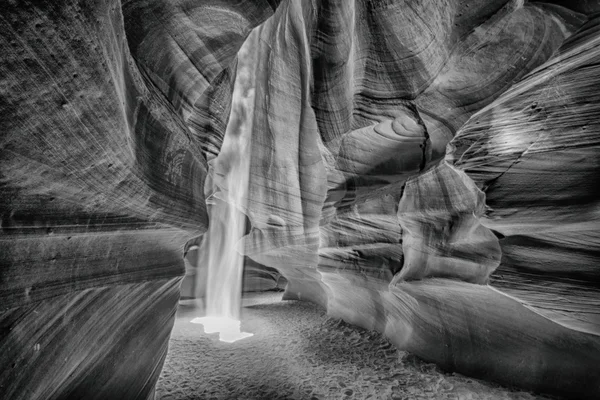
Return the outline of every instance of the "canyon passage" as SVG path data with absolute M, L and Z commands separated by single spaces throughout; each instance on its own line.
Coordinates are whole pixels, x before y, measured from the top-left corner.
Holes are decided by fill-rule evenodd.
M 367 354 L 373 350 L 392 372 L 409 361 L 441 383 L 430 392 L 409 392 L 411 378 L 396 391 L 382 383 L 374 398 L 445 396 L 450 373 L 475 382 L 477 387 L 454 395 L 476 397 L 487 381 L 490 396 L 549 396 L 572 399 L 600 399 L 600 2 L 593 0 L 506 1 L 420 0 L 154 0 L 50 1 L 10 0 L 0 6 L 0 399 L 152 399 L 167 395 L 164 384 L 181 349 L 170 345 L 192 328 L 201 332 L 194 358 L 196 366 L 213 365 L 218 345 L 241 349 L 263 339 L 269 319 L 254 332 L 244 326 L 244 315 L 262 311 L 283 322 L 290 315 L 307 316 L 290 348 L 312 352 L 305 339 L 322 349 L 346 331 Z M 256 334 L 234 343 L 221 342 L 189 321 L 203 315 L 222 267 L 208 271 L 210 253 L 239 259 L 244 274 L 227 280 L 238 308 L 253 296 L 267 296 L 268 305 L 241 307 L 241 332 Z M 362 391 L 336 386 L 339 391 L 288 388 L 247 391 L 268 398 L 360 398 Z M 222 234 L 235 225 L 239 228 L 227 251 L 220 250 L 226 239 L 209 240 L 211 228 Z M 196 398 L 226 397 L 218 382 Z M 389 343 L 393 360 L 378 350 Z

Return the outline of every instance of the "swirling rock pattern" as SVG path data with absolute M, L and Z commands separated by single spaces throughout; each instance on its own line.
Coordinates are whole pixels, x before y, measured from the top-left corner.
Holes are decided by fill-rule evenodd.
M 9 1 L 0 6 L 0 216 L 0 398 L 150 398 L 164 359 L 187 256 L 208 224 L 205 190 L 220 183 L 209 165 L 218 157 L 230 116 L 238 51 L 249 34 L 255 45 L 255 90 L 248 203 L 243 209 L 250 226 L 238 249 L 261 268 L 259 283 L 276 268 L 288 281 L 284 298 L 309 300 L 326 307 L 329 314 L 386 334 L 397 346 L 445 368 L 507 384 L 574 398 L 600 398 L 600 361 L 598 193 L 600 49 L 600 6 L 595 1 L 323 0 L 200 1 L 135 0 L 89 2 Z
M 600 60 L 598 29 L 600 18 L 591 18 L 574 36 L 570 37 L 550 60 L 508 91 L 495 102 L 480 112 L 460 130 L 454 141 L 457 150 L 453 156 L 455 167 L 462 169 L 485 191 L 489 211 L 481 223 L 500 233 L 503 262 L 492 278 L 493 285 L 515 296 L 547 317 L 571 328 L 596 333 L 600 332 L 600 317 L 598 313 L 599 287 L 597 225 L 599 198 L 598 174 L 600 143 L 597 133 L 599 125 L 598 92 L 590 83 L 600 76 L 597 65 Z M 518 206 L 523 201 L 527 206 Z
M 0 399 L 60 399 L 71 398 L 150 399 L 165 357 L 184 270 L 183 250 L 186 242 L 206 229 L 207 220 L 204 187 L 209 155 L 218 151 L 230 106 L 233 65 L 231 61 L 250 29 L 273 13 L 270 3 L 245 2 L 238 11 L 218 6 L 211 13 L 192 3 L 98 1 L 94 2 L 4 2 L 0 7 L 0 180 L 0 322 Z M 207 42 L 188 40 L 178 47 L 181 32 L 174 32 L 182 19 L 204 28 L 206 15 L 233 29 L 204 36 Z M 232 44 L 231 54 L 216 55 L 219 43 L 209 42 L 211 38 Z M 201 139 L 207 129 L 214 137 L 209 140 Z M 181 90 L 193 81 L 198 83 L 186 92 Z

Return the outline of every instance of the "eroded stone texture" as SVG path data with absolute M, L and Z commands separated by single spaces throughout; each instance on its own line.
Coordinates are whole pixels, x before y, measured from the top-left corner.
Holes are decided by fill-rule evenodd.
M 274 12 L 269 2 L 239 2 L 232 6 L 191 2 L 125 1 L 110 0 L 89 2 L 11 1 L 0 4 L 0 204 L 0 399 L 151 398 L 166 352 L 184 270 L 183 250 L 186 242 L 206 229 L 207 219 L 204 189 L 208 159 L 218 151 L 227 121 L 235 68 L 234 55 L 251 29 Z M 219 54 L 225 42 L 232 47 Z
M 0 398 L 149 398 L 163 361 L 184 268 L 184 258 L 201 257 L 201 243 L 192 241 L 205 231 L 207 222 L 205 198 L 222 189 L 214 169 L 230 115 L 238 50 L 254 26 L 256 80 L 248 204 L 243 207 L 250 225 L 238 249 L 259 265 L 275 269 L 289 280 L 284 298 L 309 300 L 325 306 L 331 315 L 386 334 L 396 345 L 445 368 L 515 386 L 577 398 L 600 397 L 600 332 L 598 314 L 598 161 L 600 60 L 598 2 L 455 1 L 221 1 L 113 0 L 93 3 L 12 1 L 0 6 L 0 133 L 0 211 L 2 215 L 0 302 Z
M 285 298 L 308 299 L 327 306 L 330 314 L 362 326 L 383 331 L 398 345 L 447 368 L 505 383 L 577 398 L 597 396 L 598 384 L 580 384 L 599 381 L 596 365 L 600 360 L 596 307 L 598 297 L 595 273 L 596 179 L 596 143 L 598 115 L 595 105 L 597 23 L 583 14 L 584 4 L 569 9 L 548 3 L 498 2 L 481 5 L 447 2 L 442 6 L 428 2 L 320 2 L 315 9 L 300 1 L 283 5 L 261 28 L 261 53 L 269 54 L 259 64 L 258 82 L 264 82 L 254 116 L 259 123 L 254 133 L 252 188 L 248 215 L 253 227 L 244 247 L 250 257 L 281 271 L 289 280 Z M 558 265 L 557 253 L 571 256 L 574 268 Z M 528 153 L 540 144 L 553 158 Z M 537 232 L 527 241 L 520 240 L 527 226 Z M 552 251 L 530 265 L 536 253 L 550 247 Z M 550 146 L 537 139 L 555 136 Z M 552 116 L 538 114 L 528 101 Z M 568 134 L 572 129 L 589 135 Z M 314 215 L 320 201 L 320 219 Z M 519 157 L 525 150 L 530 161 Z M 318 177 L 327 176 L 326 187 Z M 316 146 L 322 158 L 313 156 Z M 569 181 L 580 186 L 571 190 Z
M 426 278 L 455 278 L 469 283 L 487 284 L 490 274 L 499 266 L 501 253 L 497 238 L 491 231 L 479 222 L 485 211 L 485 196 L 465 174 L 442 162 L 437 166 L 407 182 L 399 204 L 398 219 L 403 229 L 402 244 L 405 261 L 402 269 L 395 277 L 393 282 L 419 280 Z
M 600 296 L 598 261 L 598 210 L 600 199 L 600 183 L 597 171 L 600 165 L 599 114 L 599 94 L 594 83 L 600 78 L 598 65 L 600 58 L 598 30 L 600 26 L 600 19 L 596 17 L 589 20 L 576 34 L 569 38 L 549 61 L 509 90 L 495 102 L 480 112 L 460 130 L 454 142 L 457 148 L 453 158 L 455 167 L 462 169 L 485 191 L 489 211 L 481 223 L 500 233 L 503 262 L 492 278 L 493 285 L 534 307 L 545 316 L 566 326 L 594 333 L 600 333 L 600 315 L 598 311 Z

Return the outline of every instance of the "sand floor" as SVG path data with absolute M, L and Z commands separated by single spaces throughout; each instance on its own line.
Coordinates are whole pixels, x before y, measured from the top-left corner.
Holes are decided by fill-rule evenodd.
M 309 303 L 294 301 L 281 301 L 281 291 L 245 295 L 242 316 L 242 329 L 255 335 L 232 344 L 219 342 L 217 334 L 205 335 L 201 325 L 191 324 L 190 320 L 199 315 L 195 307 L 184 305 L 180 306 L 170 342 L 169 352 L 157 386 L 156 398 L 165 400 L 222 399 L 431 399 L 546 399 L 526 392 L 515 391 L 485 382 L 455 374 L 444 373 L 434 365 L 423 362 L 413 356 L 397 350 L 378 333 L 354 327 L 328 317 L 321 308 Z

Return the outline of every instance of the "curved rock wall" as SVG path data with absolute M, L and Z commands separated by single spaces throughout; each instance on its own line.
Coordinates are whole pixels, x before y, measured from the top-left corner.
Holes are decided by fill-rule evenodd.
M 478 113 L 459 131 L 455 139 L 454 166 L 465 171 L 485 193 L 489 210 L 481 223 L 501 234 L 502 264 L 492 277 L 492 285 L 518 298 L 547 317 L 569 327 L 598 334 L 600 330 L 600 315 L 598 311 L 600 296 L 600 272 L 596 266 L 600 258 L 598 250 L 598 208 L 600 204 L 600 181 L 597 173 L 600 160 L 600 140 L 598 136 L 600 108 L 596 82 L 600 75 L 598 64 L 600 58 L 598 30 L 600 26 L 600 17 L 591 19 L 563 44 L 551 59 L 505 93 L 495 102 Z
M 320 2 L 316 6 L 291 0 L 260 28 L 262 37 L 257 83 L 263 87 L 255 113 L 254 151 L 250 203 L 247 212 L 253 228 L 245 243 L 246 255 L 278 270 L 290 280 L 284 298 L 309 299 L 325 306 L 332 315 L 367 328 L 383 331 L 398 345 L 448 369 L 527 388 L 577 398 L 598 396 L 598 381 L 600 330 L 597 325 L 596 235 L 597 167 L 595 88 L 599 80 L 596 62 L 597 20 L 582 13 L 586 5 L 569 9 L 550 3 L 501 2 L 478 5 L 446 1 L 443 6 L 429 2 Z
M 386 334 L 396 345 L 448 369 L 509 384 L 575 398 L 600 397 L 600 332 L 598 314 L 598 159 L 600 56 L 598 5 L 586 0 L 570 2 L 382 0 L 192 1 L 143 0 L 87 2 L 55 1 L 8 1 L 0 6 L 0 180 L 0 398 L 150 398 L 163 362 L 183 274 L 185 244 L 205 231 L 207 222 L 204 188 L 209 162 L 218 155 L 230 114 L 237 52 L 253 27 L 257 45 L 256 78 L 248 206 L 249 232 L 239 249 L 254 261 L 279 271 L 288 279 L 285 298 L 310 300 L 325 306 L 331 315 Z
M 131 399 L 151 398 L 166 354 L 184 268 L 183 252 L 186 241 L 206 230 L 207 220 L 204 187 L 208 159 L 218 151 L 229 114 L 235 54 L 252 27 L 274 12 L 269 2 L 240 2 L 232 8 L 199 5 L 195 2 L 129 1 L 110 0 L 93 2 L 11 1 L 0 4 L 0 215 L 0 399 L 62 399 L 66 398 Z M 232 47 L 219 54 L 222 43 L 230 43 Z

